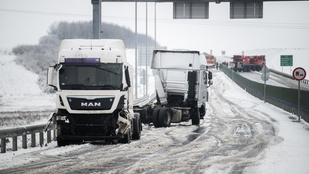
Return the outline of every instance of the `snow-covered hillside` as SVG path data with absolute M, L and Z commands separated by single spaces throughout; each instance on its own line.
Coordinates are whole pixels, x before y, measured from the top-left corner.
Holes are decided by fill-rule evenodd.
M 0 125 L 0 129 L 19 126 L 23 126 L 31 124 L 46 123 L 50 112 L 55 109 L 54 95 L 50 94 L 50 95 L 43 93 L 38 84 L 37 85 L 38 75 L 25 69 L 23 66 L 16 64 L 14 60 L 16 56 L 10 55 L 4 55 L 0 53 L 0 118 L 1 122 Z
M 48 95 L 42 92 L 37 83 L 38 75 L 35 74 L 27 70 L 22 66 L 16 64 L 14 60 L 16 56 L 10 55 L 0 55 L 0 72 L 1 76 L 0 81 L 0 108 L 1 112 L 25 111 L 29 111 L 46 110 L 55 107 L 53 99 L 53 95 Z

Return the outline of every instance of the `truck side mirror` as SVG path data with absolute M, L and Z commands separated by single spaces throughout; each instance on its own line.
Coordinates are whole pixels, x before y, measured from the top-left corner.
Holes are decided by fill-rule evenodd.
M 47 84 L 52 87 L 54 87 L 54 90 L 57 90 L 57 88 L 54 84 L 54 74 L 55 66 L 51 66 L 48 68 L 47 77 Z
M 209 82 L 209 86 L 213 84 L 211 80 L 212 80 L 212 73 L 213 72 L 209 71 L 208 76 Z
M 125 74 L 126 82 L 128 87 L 131 87 L 131 85 L 129 73 L 129 69 L 127 66 L 125 70 Z
M 210 70 L 208 74 L 208 79 L 211 80 L 212 80 L 212 72 Z

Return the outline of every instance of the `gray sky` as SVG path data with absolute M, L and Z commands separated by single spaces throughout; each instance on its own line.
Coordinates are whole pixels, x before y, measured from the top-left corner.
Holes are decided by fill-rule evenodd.
M 209 19 L 179 20 L 172 20 L 172 3 L 157 3 L 157 26 L 156 30 L 157 40 L 160 44 L 166 46 L 170 49 L 179 48 L 192 49 L 209 52 L 209 50 L 213 50 L 214 54 L 220 54 L 223 49 L 230 55 L 246 50 L 252 49 L 273 48 L 309 48 L 309 1 L 303 2 L 296 1 L 292 2 L 264 2 L 264 10 L 263 19 L 229 19 L 229 3 L 222 3 L 220 4 L 210 3 L 210 10 Z M 92 21 L 92 9 L 91 0 L 0 0 L 0 21 L 1 25 L 0 40 L 0 48 L 11 48 L 19 44 L 37 44 L 40 37 L 46 35 L 47 31 L 51 24 L 61 21 Z M 127 27 L 134 31 L 135 23 L 135 3 L 121 2 L 106 2 L 102 4 L 102 22 L 112 23 Z M 138 33 L 146 33 L 145 3 L 138 3 Z M 154 37 L 154 3 L 148 3 L 148 35 Z

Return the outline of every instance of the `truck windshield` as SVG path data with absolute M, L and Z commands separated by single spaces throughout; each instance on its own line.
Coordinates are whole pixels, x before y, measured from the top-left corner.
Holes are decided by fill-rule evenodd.
M 121 89 L 122 83 L 122 64 L 116 63 L 106 63 L 108 64 L 90 65 L 71 65 L 63 64 L 62 68 L 60 69 L 59 76 L 60 88 L 66 90 L 117 90 Z

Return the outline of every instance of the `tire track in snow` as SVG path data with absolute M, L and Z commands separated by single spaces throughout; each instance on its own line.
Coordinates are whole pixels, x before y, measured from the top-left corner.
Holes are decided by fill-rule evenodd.
M 274 138 L 276 134 L 274 125 L 272 124 L 275 120 L 263 112 L 257 113 L 257 111 L 251 108 L 243 108 L 238 101 L 230 101 L 223 96 L 225 89 L 223 82 L 218 82 L 213 86 L 217 86 L 216 90 L 211 90 L 210 99 L 214 117 L 221 123 L 221 127 L 224 127 L 223 132 L 210 131 L 208 134 L 213 136 L 217 136 L 222 145 L 212 151 L 214 155 L 209 158 L 209 162 L 205 163 L 207 156 L 205 155 L 204 159 L 199 162 L 200 163 L 208 164 L 209 168 L 205 171 L 216 171 L 219 169 L 228 173 L 242 173 L 245 167 L 252 165 L 255 165 L 255 159 L 268 145 L 270 141 Z M 204 170 L 203 165 L 201 165 L 194 168 L 190 173 L 198 173 Z M 271 122 L 265 119 L 256 117 L 257 114 L 264 114 Z M 213 126 L 216 123 L 212 122 Z

